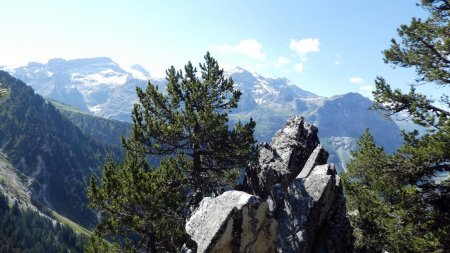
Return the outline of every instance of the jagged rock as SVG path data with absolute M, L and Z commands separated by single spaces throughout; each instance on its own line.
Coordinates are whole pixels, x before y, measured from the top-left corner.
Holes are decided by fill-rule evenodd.
M 279 156 L 276 151 L 271 148 L 269 144 L 265 143 L 262 143 L 259 148 L 258 153 L 258 162 L 255 166 L 251 166 L 246 173 L 246 183 L 248 187 L 247 191 L 260 197 L 265 198 L 269 195 L 274 185 L 283 182 L 286 186 L 289 181 L 289 172 L 286 166 L 284 165 L 282 160 Z
M 339 193 L 336 188 L 338 179 L 335 172 L 334 166 L 328 164 L 316 166 L 307 178 L 296 178 L 290 185 L 287 190 L 284 200 L 284 204 L 275 215 L 276 219 L 281 224 L 277 240 L 277 248 L 279 252 L 312 252 L 315 245 L 316 234 L 321 232 L 321 228 L 323 227 L 332 207 L 336 201 L 336 198 Z
M 295 116 L 290 118 L 283 129 L 278 131 L 272 139 L 271 147 L 278 153 L 287 168 L 291 180 L 296 177 L 303 167 L 310 155 L 319 143 L 318 133 L 318 129 L 311 124 L 305 122 L 303 117 Z
M 323 149 L 323 146 L 319 144 L 311 154 L 303 168 L 297 178 L 306 178 L 311 172 L 313 168 L 317 165 L 326 164 L 328 157 L 328 153 L 327 151 Z
M 271 145 L 263 142 L 258 151 L 258 163 L 250 168 L 247 172 L 246 178 L 250 193 L 266 198 L 270 193 L 274 184 L 280 184 L 285 190 L 289 184 L 301 171 L 308 159 L 319 143 L 319 139 L 317 135 L 318 129 L 314 126 L 305 122 L 303 117 L 295 116 L 290 118 L 284 128 L 278 131 L 272 139 Z
M 349 222 L 346 216 L 345 199 L 342 186 L 334 165 L 327 164 L 328 154 L 319 143 L 317 135 L 318 129 L 312 125 L 305 123 L 303 117 L 294 117 L 288 120 L 286 127 L 278 132 L 272 140 L 272 144 L 262 143 L 258 151 L 258 162 L 247 170 L 243 188 L 250 194 L 238 191 L 226 192 L 216 198 L 204 198 L 199 207 L 193 214 L 186 226 L 186 230 L 191 237 L 198 245 L 198 252 L 297 252 L 308 253 L 312 252 L 335 253 L 347 252 L 351 250 L 352 234 Z
M 185 244 L 182 246 L 181 253 L 193 253 L 196 252 L 191 249 Z
M 229 191 L 224 193 L 216 198 L 204 198 L 186 225 L 186 231 L 197 244 L 197 252 L 275 252 L 275 240 L 277 233 L 277 222 L 270 216 L 267 204 L 258 197 L 239 191 Z
M 335 189 L 336 195 L 334 201 L 326 219 L 317 231 L 313 245 L 314 245 L 312 252 L 340 253 L 351 252 L 353 240 L 352 229 L 346 214 L 345 197 L 343 193 L 343 187 L 337 174 L 336 177 L 336 185 Z

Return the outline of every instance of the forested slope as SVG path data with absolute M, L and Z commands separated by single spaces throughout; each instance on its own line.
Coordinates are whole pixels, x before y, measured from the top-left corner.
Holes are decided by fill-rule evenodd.
M 26 175 L 35 178 L 36 182 L 32 187 L 34 200 L 42 203 L 71 219 L 83 225 L 90 226 L 95 222 L 95 215 L 87 208 L 86 185 L 86 180 L 92 175 L 98 174 L 101 167 L 108 158 L 119 157 L 121 152 L 118 147 L 102 144 L 88 137 L 76 126 L 56 109 L 52 104 L 47 102 L 40 96 L 35 94 L 32 88 L 19 80 L 12 77 L 4 71 L 0 71 L 0 83 L 9 90 L 8 94 L 0 103 L 0 147 L 14 166 Z

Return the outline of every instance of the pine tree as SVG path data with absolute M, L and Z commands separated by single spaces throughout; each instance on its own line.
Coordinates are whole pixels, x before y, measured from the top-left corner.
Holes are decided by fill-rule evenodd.
M 191 157 L 192 166 L 186 168 L 188 184 L 195 190 L 207 194 L 216 191 L 232 182 L 236 176 L 236 169 L 245 166 L 254 153 L 254 128 L 256 123 L 252 120 L 244 125 L 238 122 L 230 132 L 228 125 L 228 113 L 231 109 L 236 108 L 241 95 L 240 91 L 234 90 L 232 78 L 225 78 L 217 62 L 208 52 L 205 56 L 205 64 L 200 64 L 201 78 L 197 77 L 197 70 L 190 61 L 185 67 L 185 72 L 175 70 L 173 66 L 167 70 L 167 95 L 160 91 L 157 86 L 149 84 L 145 92 L 137 87 L 137 94 L 141 103 L 135 106 L 133 113 L 133 128 L 135 139 L 130 139 L 126 144 L 127 151 L 132 148 L 130 143 L 138 141 L 143 144 L 148 154 L 163 155 L 183 154 Z M 229 182 L 223 179 L 232 179 Z
M 399 89 L 392 89 L 385 79 L 379 76 L 375 82 L 377 88 L 373 93 L 376 107 L 391 115 L 402 112 L 410 116 L 415 123 L 427 127 L 428 132 L 420 137 L 418 132 L 403 133 L 405 144 L 393 155 L 380 155 L 380 151 L 363 145 L 349 165 L 349 171 L 344 177 L 348 200 L 348 209 L 356 211 L 352 223 L 355 228 L 357 240 L 357 249 L 377 252 L 382 249 L 391 252 L 444 252 L 450 248 L 450 179 L 435 178 L 437 173 L 448 173 L 450 169 L 450 100 L 444 93 L 438 102 L 417 91 L 418 86 L 435 85 L 448 88 L 450 83 L 450 4 L 447 0 L 422 0 L 420 5 L 431 14 L 425 20 L 413 18 L 409 25 L 402 25 L 398 30 L 401 41 L 393 40 L 390 48 L 384 52 L 385 62 L 399 67 L 414 68 L 418 77 L 408 93 L 404 93 Z M 362 179 L 369 178 L 370 183 L 366 184 Z M 377 175 L 372 171 L 377 168 Z M 362 140 L 368 137 L 363 135 Z
M 102 218 L 97 228 L 99 236 L 92 239 L 90 249 L 101 250 L 106 246 L 100 243 L 103 235 L 115 238 L 126 250 L 144 252 L 176 252 L 187 239 L 184 230 L 184 220 L 186 216 L 188 202 L 195 205 L 205 195 L 218 194 L 234 185 L 241 169 L 255 157 L 254 136 L 255 121 L 251 120 L 245 124 L 238 122 L 232 128 L 228 126 L 228 112 L 237 106 L 241 93 L 233 88 L 233 80 L 225 78 L 216 60 L 208 52 L 205 56 L 205 63 L 200 65 L 201 76 L 197 77 L 197 69 L 189 62 L 185 67 L 184 73 L 172 67 L 167 70 L 167 92 L 161 91 L 149 82 L 145 91 L 137 87 L 139 103 L 135 105 L 132 115 L 133 123 L 131 137 L 122 140 L 127 153 L 123 164 L 117 165 L 110 163 L 106 164 L 100 186 L 93 178 L 89 191 L 90 206 L 99 212 Z M 148 159 L 160 161 L 159 167 L 154 168 L 148 165 Z M 98 248 L 94 247 L 95 242 L 99 243 Z
M 439 252 L 443 249 L 438 238 L 443 235 L 441 230 L 433 230 L 433 211 L 426 209 L 424 203 L 418 200 L 418 194 L 414 186 L 405 184 L 403 178 L 397 178 L 395 172 L 399 167 L 399 161 L 396 155 L 390 155 L 385 153 L 382 148 L 378 147 L 367 129 L 358 141 L 359 149 L 352 153 L 353 158 L 347 166 L 347 170 L 342 176 L 346 193 L 347 206 L 350 213 L 350 220 L 354 230 L 355 242 L 354 246 L 355 252 L 381 252 L 385 249 L 389 252 Z
M 374 94 L 376 106 L 384 109 L 391 114 L 404 112 L 411 116 L 415 123 L 428 127 L 428 133 L 419 137 L 418 132 L 404 133 L 405 145 L 400 148 L 396 157 L 399 166 L 395 171 L 398 178 L 402 178 L 404 184 L 420 185 L 421 197 L 424 202 L 434 208 L 436 212 L 436 223 L 450 233 L 450 182 L 448 178 L 440 183 L 433 180 L 423 180 L 428 177 L 432 177 L 438 173 L 450 173 L 450 103 L 448 95 L 444 93 L 438 102 L 416 91 L 417 86 L 436 85 L 448 89 L 450 85 L 450 2 L 446 0 L 422 0 L 421 6 L 431 14 L 425 21 L 414 17 L 409 25 L 403 25 L 398 29 L 398 33 L 401 38 L 401 43 L 393 40 L 390 48 L 384 52 L 386 62 L 400 67 L 414 68 L 417 74 L 416 83 L 412 84 L 409 93 L 404 93 L 398 89 L 393 90 L 382 77 L 377 79 Z M 445 239 L 445 245 L 450 249 L 450 239 Z
M 440 100 L 443 106 L 436 106 L 436 102 L 425 95 L 417 92 L 417 86 L 435 84 L 442 87 L 449 87 L 450 83 L 450 7 L 450 2 L 446 0 L 422 0 L 421 6 L 431 14 L 425 21 L 414 17 L 409 25 L 401 25 L 398 30 L 398 34 L 401 38 L 401 43 L 392 38 L 390 49 L 384 51 L 385 62 L 398 67 L 411 68 L 415 69 L 417 74 L 416 83 L 412 84 L 409 93 L 404 93 L 398 89 L 393 90 L 383 77 L 379 77 L 376 82 L 376 89 L 374 92 L 374 98 L 378 108 L 385 109 L 392 114 L 400 112 L 407 112 L 412 116 L 416 123 L 426 126 L 430 126 L 439 129 L 443 127 L 450 118 L 450 102 L 447 94 L 443 94 Z

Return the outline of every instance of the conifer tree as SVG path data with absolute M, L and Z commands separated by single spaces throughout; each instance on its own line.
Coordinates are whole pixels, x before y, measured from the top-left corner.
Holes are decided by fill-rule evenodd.
M 434 211 L 428 209 L 418 198 L 415 186 L 404 184 L 402 178 L 395 177 L 395 172 L 399 167 L 399 161 L 397 155 L 386 154 L 383 149 L 377 146 L 371 134 L 367 131 L 358 139 L 359 150 L 352 153 L 353 159 L 347 164 L 347 170 L 342 176 L 346 193 L 347 206 L 350 213 L 350 220 L 354 230 L 355 241 L 354 248 L 355 252 L 381 252 L 385 250 L 389 252 L 439 252 L 443 249 L 440 240 L 444 234 L 444 230 L 433 228 L 433 222 Z
M 393 90 L 383 77 L 379 77 L 376 81 L 376 89 L 374 92 L 374 98 L 378 108 L 385 109 L 392 114 L 400 112 L 406 112 L 410 114 L 416 123 L 426 126 L 430 126 L 439 129 L 445 126 L 450 117 L 450 102 L 447 94 L 444 93 L 440 99 L 441 106 L 437 106 L 434 100 L 429 98 L 425 95 L 417 92 L 417 87 L 425 85 L 436 85 L 445 88 L 450 86 L 450 2 L 446 0 L 421 0 L 421 6 L 429 12 L 430 16 L 424 20 L 414 17 L 409 25 L 401 25 L 398 31 L 401 41 L 392 39 L 390 48 L 384 51 L 385 62 L 398 67 L 413 68 L 417 74 L 416 83 L 412 84 L 409 93 L 404 93 L 399 89 Z
M 124 142 L 127 150 L 133 149 L 133 142 L 140 142 L 148 154 L 166 156 L 164 155 L 182 154 L 190 157 L 192 162 L 191 167 L 184 169 L 187 174 L 186 183 L 191 186 L 193 190 L 208 194 L 228 185 L 236 178 L 236 169 L 244 167 L 254 154 L 254 131 L 255 123 L 252 119 L 246 124 L 236 123 L 231 131 L 228 126 L 228 112 L 237 106 L 242 92 L 234 89 L 232 79 L 225 77 L 217 62 L 208 52 L 205 56 L 205 63 L 200 64 L 201 77 L 197 76 L 197 69 L 189 61 L 183 71 L 176 71 L 173 66 L 166 71 L 167 87 L 167 94 L 158 90 L 157 86 L 149 84 L 145 91 L 137 87 L 137 93 L 140 103 L 135 106 L 133 113 L 133 129 L 135 138 Z
M 450 86 L 450 2 L 446 0 L 421 0 L 421 6 L 429 12 L 429 17 L 424 20 L 413 18 L 409 25 L 403 25 L 397 30 L 402 42 L 393 39 L 390 48 L 384 52 L 386 62 L 398 67 L 413 68 L 417 74 L 416 83 L 412 84 L 409 93 L 404 93 L 398 89 L 393 90 L 387 82 L 381 77 L 376 80 L 376 89 L 374 95 L 376 107 L 382 108 L 391 114 L 403 112 L 411 116 L 414 122 L 428 128 L 428 132 L 420 137 L 417 131 L 410 133 L 404 133 L 405 145 L 401 147 L 397 155 L 398 167 L 395 171 L 397 177 L 402 179 L 404 184 L 420 184 L 420 195 L 427 204 L 432 205 L 438 214 L 439 224 L 450 227 L 450 179 L 437 183 L 432 180 L 422 180 L 426 177 L 432 177 L 438 173 L 450 173 L 450 103 L 448 94 L 444 93 L 438 102 L 417 91 L 418 87 L 435 85 L 443 88 L 445 92 Z M 450 248 L 450 238 L 446 242 Z
M 427 127 L 428 131 L 421 136 L 415 131 L 403 134 L 405 143 L 392 155 L 380 155 L 380 150 L 366 147 L 374 145 L 362 145 L 348 166 L 350 170 L 343 176 L 348 198 L 348 209 L 355 211 L 352 221 L 357 239 L 356 249 L 362 252 L 378 252 L 385 250 L 392 252 L 446 252 L 450 247 L 450 178 L 435 178 L 438 173 L 448 174 L 450 170 L 450 102 L 447 94 L 443 93 L 440 101 L 436 101 L 417 91 L 419 87 L 437 85 L 448 89 L 450 85 L 450 2 L 446 0 L 422 0 L 420 6 L 429 12 L 429 18 L 423 19 L 413 18 L 409 25 L 402 25 L 398 30 L 401 41 L 393 40 L 390 48 L 384 52 L 385 62 L 398 67 L 413 68 L 417 74 L 417 79 L 407 94 L 398 89 L 392 89 L 385 79 L 379 76 L 375 82 L 377 88 L 373 93 L 376 107 L 391 115 L 401 112 L 411 117 L 415 123 Z M 360 141 L 368 143 L 366 134 Z M 370 178 L 369 183 L 361 179 Z
M 197 74 L 197 69 L 189 62 L 181 72 L 172 67 L 167 70 L 167 91 L 161 91 L 149 81 L 145 91 L 137 87 L 139 103 L 135 105 L 132 114 L 133 123 L 131 137 L 122 140 L 127 153 L 123 164 L 118 165 L 111 163 L 106 164 L 100 185 L 92 178 L 89 192 L 90 206 L 99 212 L 101 219 L 96 236 L 92 237 L 87 249 L 91 251 L 114 251 L 115 245 L 110 247 L 102 241 L 104 236 L 115 239 L 122 248 L 131 252 L 177 252 L 187 238 L 184 231 L 184 221 L 190 204 L 197 204 L 203 195 L 217 194 L 232 187 L 239 175 L 239 170 L 255 157 L 254 136 L 255 121 L 251 120 L 245 124 L 238 122 L 232 127 L 228 126 L 228 112 L 237 106 L 241 92 L 234 89 L 232 79 L 225 77 L 216 60 L 207 53 L 204 64 L 200 64 L 200 78 Z M 157 167 L 150 166 L 148 160 L 160 161 Z

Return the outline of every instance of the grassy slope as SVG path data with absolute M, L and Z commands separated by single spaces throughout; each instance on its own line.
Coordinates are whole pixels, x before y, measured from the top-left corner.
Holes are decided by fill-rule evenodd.
M 31 202 L 31 191 L 32 190 L 28 189 L 27 183 L 34 179 L 31 178 L 24 175 L 18 170 L 16 169 L 8 162 L 6 157 L 0 151 L 0 191 L 7 195 L 12 201 L 9 203 L 12 205 L 14 200 L 17 200 L 22 208 L 28 208 L 36 211 L 39 209 Z M 50 210 L 50 217 L 43 213 L 49 213 L 44 211 L 39 213 L 43 216 L 52 219 L 52 218 L 69 227 L 74 230 L 74 232 L 81 235 L 90 236 L 91 231 L 63 216 L 53 210 Z
M 92 232 L 84 227 L 73 221 L 67 218 L 52 210 L 51 212 L 53 217 L 58 221 L 63 224 L 73 229 L 75 233 L 79 234 L 80 235 L 89 236 L 93 233 Z
M 66 104 L 55 100 L 46 98 L 46 100 L 54 105 L 57 109 L 67 111 L 89 115 L 87 112 L 82 111 L 75 107 L 71 105 Z

